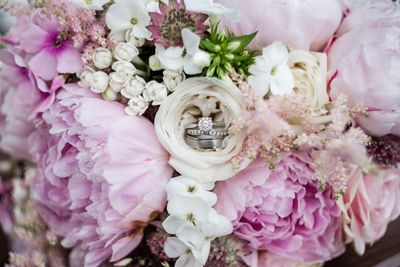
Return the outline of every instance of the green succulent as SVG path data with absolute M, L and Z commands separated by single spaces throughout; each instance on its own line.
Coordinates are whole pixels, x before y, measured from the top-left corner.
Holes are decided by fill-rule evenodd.
M 200 48 L 210 53 L 211 64 L 205 71 L 206 76 L 211 77 L 217 77 L 222 79 L 224 77 L 229 73 L 235 71 L 242 74 L 249 75 L 249 69 L 252 64 L 254 64 L 255 58 L 254 56 L 257 51 L 249 52 L 246 48 L 254 38 L 256 36 L 257 32 L 248 35 L 233 37 L 229 31 L 225 30 L 218 30 L 219 21 L 211 24 L 211 33 L 208 38 L 205 39 L 200 42 Z

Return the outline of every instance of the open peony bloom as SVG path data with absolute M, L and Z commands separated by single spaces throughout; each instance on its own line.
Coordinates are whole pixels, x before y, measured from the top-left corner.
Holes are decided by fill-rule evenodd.
M 230 30 L 237 36 L 247 34 L 258 31 L 258 34 L 249 47 L 252 49 L 260 49 L 276 41 L 282 41 L 295 49 L 306 50 L 310 49 L 316 51 L 322 50 L 328 41 L 335 32 L 341 21 L 342 14 L 339 1 L 335 0 L 264 0 L 219 0 L 218 2 L 227 6 L 233 9 L 240 10 L 241 14 L 240 22 L 235 23 L 227 19 L 223 19 L 221 26 L 226 27 Z
M 400 171 L 396 169 L 380 169 L 377 176 L 370 174 L 364 176 L 360 168 L 358 168 L 349 180 L 347 185 L 349 189 L 343 199 L 343 209 L 346 221 L 344 226 L 345 232 L 348 236 L 349 240 L 354 241 L 355 251 L 361 255 L 365 252 L 366 244 L 372 244 L 383 236 L 386 231 L 389 222 L 397 218 L 400 214 Z
M 379 137 L 389 134 L 400 135 L 400 97 L 398 68 L 400 64 L 400 46 L 397 40 L 400 35 L 400 24 L 396 16 L 400 15 L 400 10 L 388 4 L 386 8 L 382 8 L 382 4 L 376 4 L 378 8 L 372 8 L 375 4 L 371 2 L 367 5 L 355 6 L 344 20 L 343 25 L 339 30 L 340 36 L 329 49 L 328 58 L 329 66 L 328 70 L 331 75 L 330 92 L 331 97 L 335 99 L 341 94 L 347 95 L 350 105 L 368 108 L 368 119 L 362 115 L 358 115 L 357 122 L 368 134 Z M 370 15 L 368 20 L 364 11 L 357 11 L 356 7 L 367 11 Z M 391 14 L 390 16 L 384 14 Z
M 174 170 L 167 165 L 169 156 L 158 142 L 153 125 L 143 117 L 133 117 L 126 115 L 121 104 L 107 102 L 85 89 L 72 84 L 66 86 L 58 92 L 56 100 L 37 122 L 37 130 L 31 137 L 32 153 L 37 164 L 36 175 L 31 184 L 31 192 L 43 218 L 47 221 L 52 231 L 63 237 L 62 245 L 73 249 L 71 256 L 78 266 L 97 266 L 102 262 L 111 257 L 111 261 L 119 260 L 133 250 L 141 242 L 144 227 L 164 209 L 166 204 L 166 186 Z M 84 258 L 75 258 L 83 252 Z
M 266 251 L 264 251 L 259 253 L 258 262 L 257 267 L 269 267 L 267 266 L 276 267 L 319 267 L 323 265 L 324 264 L 309 264 L 292 260 L 282 257 Z
M 341 239 L 340 210 L 333 197 L 332 189 L 328 186 L 324 193 L 320 190 L 318 182 L 310 165 L 313 159 L 307 153 L 280 153 L 274 170 L 270 170 L 268 165 L 263 160 L 258 159 L 234 177 L 226 181 L 218 183 L 214 191 L 218 197 L 218 201 L 215 207 L 218 212 L 227 217 L 232 221 L 234 229 L 233 233 L 239 237 L 249 242 L 249 246 L 254 250 L 267 250 L 277 255 L 297 261 L 316 263 L 326 261 L 343 253 L 344 247 Z

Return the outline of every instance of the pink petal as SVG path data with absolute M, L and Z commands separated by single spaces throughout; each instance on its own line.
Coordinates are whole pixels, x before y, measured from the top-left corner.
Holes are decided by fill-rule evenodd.
M 143 235 L 143 229 L 140 229 L 138 232 L 133 235 L 123 238 L 117 241 L 112 247 L 113 253 L 110 261 L 113 262 L 117 261 L 128 255 L 129 253 L 139 245 L 142 239 Z
M 65 46 L 60 49 L 63 49 L 59 52 L 58 50 L 57 59 L 57 71 L 60 73 L 76 73 L 83 69 L 83 63 L 81 59 L 81 55 L 77 50 L 70 46 L 70 44 L 66 44 Z
M 39 51 L 42 49 L 46 46 L 46 42 L 49 37 L 49 34 L 36 25 L 32 24 L 30 24 L 25 31 L 21 33 L 20 38 L 20 45 L 22 49 L 29 53 L 34 53 Z
M 46 48 L 40 52 L 30 60 L 29 65 L 32 71 L 35 75 L 40 77 L 45 80 L 52 80 L 57 74 L 57 61 L 52 49 L 48 48 Z

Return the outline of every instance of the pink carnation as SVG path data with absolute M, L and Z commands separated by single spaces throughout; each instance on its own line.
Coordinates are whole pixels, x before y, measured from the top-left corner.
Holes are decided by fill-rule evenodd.
M 79 266 L 97 266 L 102 262 L 110 258 L 113 262 L 125 256 L 139 244 L 143 235 L 143 227 L 165 208 L 166 200 L 165 187 L 174 170 L 168 164 L 169 157 L 157 140 L 153 125 L 142 117 L 133 117 L 126 115 L 121 104 L 108 102 L 87 90 L 74 85 L 67 85 L 57 93 L 56 101 L 43 114 L 43 120 L 38 121 L 37 130 L 31 137 L 32 153 L 37 164 L 36 176 L 31 183 L 32 197 L 36 202 L 43 218 L 49 223 L 51 230 L 64 238 L 62 242 L 63 246 L 74 248 L 70 258 Z
M 244 35 L 258 31 L 257 35 L 249 47 L 252 49 L 260 49 L 276 41 L 282 41 L 295 49 L 320 51 L 324 47 L 335 32 L 340 23 L 342 16 L 341 8 L 337 0 L 304 0 L 300 1 L 288 0 L 219 0 L 219 2 L 230 8 L 239 10 L 241 14 L 241 22 L 235 23 L 227 19 L 223 19 L 221 26 L 226 27 L 236 35 Z
M 343 199 L 348 218 L 350 222 L 344 229 L 350 230 L 350 234 L 354 239 L 355 250 L 360 254 L 364 254 L 366 244 L 372 244 L 383 236 L 390 221 L 395 220 L 400 214 L 400 171 L 397 169 L 380 169 L 378 177 L 371 174 L 363 176 L 361 169 L 357 169 L 349 180 L 347 185 L 349 189 Z
M 310 166 L 312 159 L 308 154 L 303 153 L 281 154 L 274 170 L 270 170 L 269 165 L 259 158 L 247 168 L 229 180 L 217 184 L 215 191 L 218 196 L 218 201 L 216 208 L 220 213 L 228 217 L 233 222 L 235 235 L 250 242 L 249 246 L 255 250 L 268 250 L 280 256 L 297 261 L 303 261 L 309 263 L 321 262 L 337 256 L 345 250 L 341 238 L 340 210 L 333 197 L 332 189 L 328 186 L 323 193 L 319 188 L 319 184 L 315 177 L 314 171 Z
M 387 2 L 375 1 L 353 7 L 344 20 L 339 30 L 340 36 L 328 50 L 329 68 L 332 79 L 330 86 L 331 90 L 330 95 L 334 99 L 343 94 L 348 95 L 349 105 L 365 107 L 369 113 L 368 119 L 360 114 L 356 121 L 369 135 L 382 136 L 389 134 L 400 135 L 400 92 L 399 88 L 400 80 L 398 73 L 398 66 L 400 66 L 400 47 L 398 41 L 400 34 L 400 24 L 397 18 L 400 14 L 400 10 Z

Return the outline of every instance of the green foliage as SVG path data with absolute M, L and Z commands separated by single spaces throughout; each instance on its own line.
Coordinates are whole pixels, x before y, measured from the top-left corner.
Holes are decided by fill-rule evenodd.
M 201 41 L 200 48 L 210 53 L 211 55 L 211 64 L 205 71 L 206 76 L 211 77 L 217 77 L 222 79 L 224 77 L 229 73 L 235 71 L 242 74 L 249 75 L 249 69 L 255 60 L 254 56 L 257 51 L 249 52 L 246 48 L 254 38 L 256 36 L 257 32 L 248 35 L 233 37 L 229 31 L 225 30 L 219 30 L 218 27 L 219 23 L 216 22 L 211 24 L 211 33 L 209 37 Z

